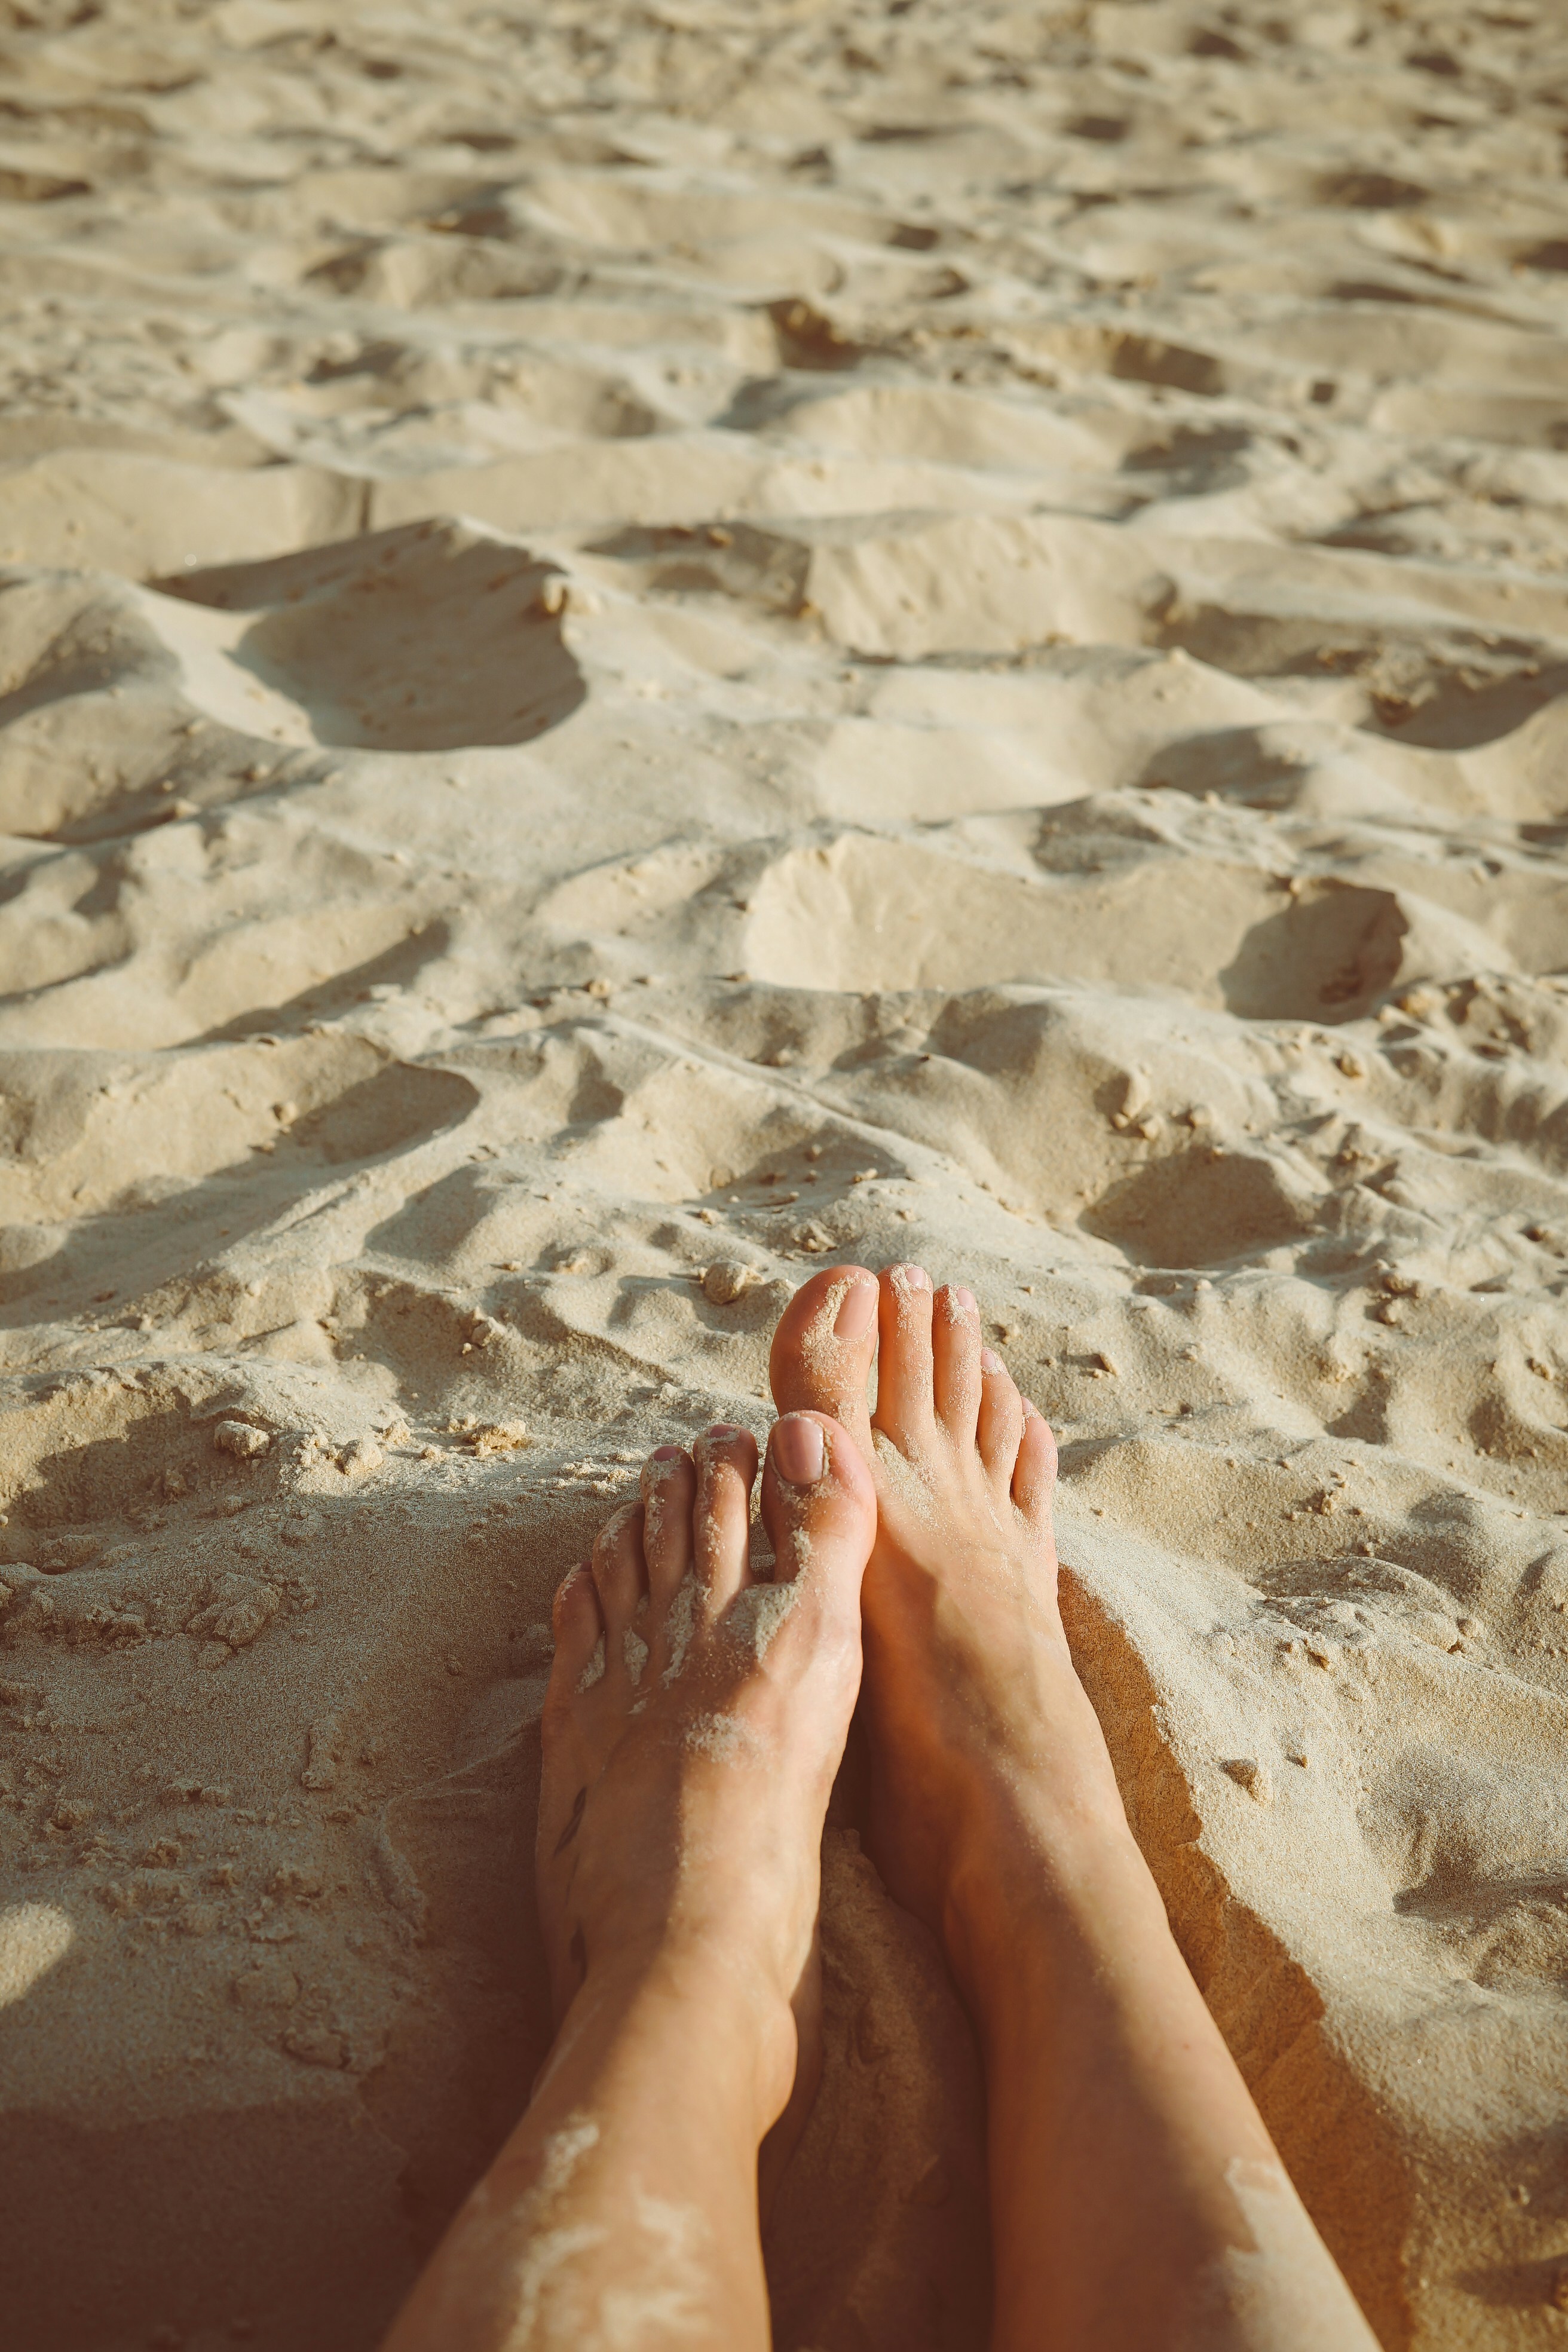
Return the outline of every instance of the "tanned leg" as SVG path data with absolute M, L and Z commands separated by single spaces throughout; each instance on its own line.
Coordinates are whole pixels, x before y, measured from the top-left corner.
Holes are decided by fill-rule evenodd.
M 826 1416 L 797 1414 L 771 1434 L 761 1508 L 778 1559 L 773 1580 L 755 1583 L 748 1564 L 748 1512 L 757 1452 L 747 1432 L 716 1429 L 689 1454 L 665 1447 L 644 1467 L 642 1502 L 617 1514 L 555 1599 L 556 1654 L 544 1714 L 537 1880 L 560 2030 L 526 2114 L 455 2221 L 393 2330 L 384 2352 L 766 2352 L 770 2332 L 758 2222 L 758 2147 L 790 2100 L 799 2049 L 796 2016 L 811 2012 L 822 1823 L 860 1681 L 859 1587 L 876 1517 L 870 1475 L 844 1431 Z
M 999 2352 L 1370 2352 L 1374 2341 L 1289 2179 L 1249 2095 L 1173 1939 L 1159 1893 L 1130 1831 L 1099 1722 L 1076 1675 L 1058 1614 L 1051 1507 L 1057 1454 L 1049 1429 L 982 1340 L 974 1297 L 961 1286 L 934 1290 L 922 1268 L 898 1265 L 877 1279 L 861 1268 L 825 1269 L 804 1286 L 781 1320 L 771 1367 L 779 1407 L 834 1412 L 865 1452 L 877 1488 L 879 1524 L 863 1589 L 866 1712 L 872 1756 L 870 1850 L 893 1895 L 938 1932 L 976 2023 L 985 2061 Z M 868 1418 L 866 1389 L 875 1358 L 878 1403 Z

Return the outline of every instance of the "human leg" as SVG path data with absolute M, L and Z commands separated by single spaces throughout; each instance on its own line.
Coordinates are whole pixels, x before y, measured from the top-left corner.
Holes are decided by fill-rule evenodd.
M 715 1431 L 690 1455 L 666 1447 L 645 1466 L 642 1502 L 617 1514 L 556 1596 L 556 1653 L 545 1709 L 538 1856 L 539 1898 L 560 2029 L 525 2116 L 456 2219 L 388 2339 L 385 2352 L 647 2352 L 659 2346 L 763 2352 L 769 2335 L 757 2217 L 757 2149 L 790 2098 L 814 1955 L 821 1828 L 859 1682 L 858 1591 L 876 1508 L 868 1472 L 843 1431 L 824 1416 L 794 1415 L 771 1433 L 761 1507 L 778 1558 L 773 1581 L 757 1584 L 748 1565 L 749 1496 L 757 1455 L 748 1433 Z
M 772 1358 L 779 1409 L 832 1411 L 862 1446 L 877 1487 L 879 1523 L 862 1591 L 871 1780 L 868 1847 L 893 1895 L 940 1934 L 980 2035 L 987 2074 L 998 2352 L 1140 2352 L 1186 2346 L 1253 2352 L 1355 2352 L 1373 2340 L 1299 2199 L 1172 1936 L 1160 1896 L 1128 1825 L 1100 1725 L 1074 1669 L 1058 1612 L 1051 1505 L 1057 1458 L 1049 1430 L 982 1341 L 974 1297 L 904 1265 L 875 1278 L 861 1268 L 826 1269 L 805 1286 L 782 1318 Z M 872 1358 L 879 1373 L 875 1417 L 866 1408 Z

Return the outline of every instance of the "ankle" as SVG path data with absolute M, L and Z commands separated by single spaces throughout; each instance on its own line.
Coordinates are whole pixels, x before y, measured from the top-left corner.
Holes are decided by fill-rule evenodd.
M 1047 1990 L 1085 1948 L 1113 1949 L 1121 1938 L 1168 1933 L 1163 1906 L 1111 1782 L 1109 1794 L 1097 1785 L 1068 1791 L 1010 1788 L 1001 1791 L 985 1822 L 962 1841 L 947 1885 L 942 1937 L 955 1974 L 979 2016 L 990 2016 L 1041 1987 Z
M 727 2109 L 733 2107 L 759 2143 L 787 2101 L 796 2059 L 796 2028 L 789 2000 L 771 1984 L 768 1971 L 739 1949 L 704 1937 L 668 1937 L 631 1944 L 591 1965 L 563 2021 L 546 2074 L 568 2053 L 620 2067 L 629 2062 L 637 2074 L 669 2080 L 672 2094 L 688 2102 L 709 2088 Z
M 1041 1897 L 1069 1904 L 1076 1891 L 1102 1880 L 1108 1868 L 1131 1864 L 1144 1872 L 1099 1719 L 1079 1681 L 1065 1642 L 1059 1640 L 1033 1646 L 1020 1673 L 963 1710 L 963 1723 L 947 1727 L 951 1751 L 961 1765 L 952 1783 L 957 1801 L 949 1844 L 949 1903 L 976 1934 L 1005 1928 L 1021 1903 L 1030 1911 Z

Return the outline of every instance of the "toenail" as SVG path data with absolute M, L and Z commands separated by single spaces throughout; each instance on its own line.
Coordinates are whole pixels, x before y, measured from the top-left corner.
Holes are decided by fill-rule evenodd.
M 954 1293 L 958 1304 L 968 1313 L 978 1313 L 978 1306 L 976 1297 L 968 1287 L 959 1286 Z
M 721 1423 L 711 1425 L 706 1433 L 709 1439 L 722 1441 L 736 1436 L 739 1433 L 735 1425 Z
M 985 1373 L 994 1375 L 1003 1373 L 1005 1367 L 1002 1359 L 993 1350 L 987 1348 L 983 1348 L 981 1353 L 982 1369 Z
M 839 1307 L 834 1328 L 836 1336 L 847 1341 L 861 1339 L 869 1332 L 875 1321 L 877 1310 L 877 1293 L 874 1284 L 859 1280 L 850 1286 Z
M 655 1449 L 650 1458 L 657 1462 L 668 1462 L 679 1458 L 680 1448 L 671 1445 L 664 1445 Z
M 790 1415 L 777 1423 L 772 1434 L 771 1452 L 776 1475 L 794 1486 L 812 1486 L 821 1477 L 825 1465 L 825 1445 L 822 1429 L 816 1422 L 803 1415 Z
M 918 1265 L 904 1264 L 894 1269 L 894 1280 L 910 1289 L 929 1291 L 931 1287 L 931 1277 L 925 1269 Z

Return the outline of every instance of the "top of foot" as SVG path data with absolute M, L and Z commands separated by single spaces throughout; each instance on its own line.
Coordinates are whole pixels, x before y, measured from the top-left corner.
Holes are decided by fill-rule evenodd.
M 875 1496 L 857 1448 L 829 1416 L 802 1413 L 781 1420 L 770 1435 L 761 1511 L 777 1557 L 773 1580 L 758 1582 L 749 1563 L 750 1501 L 758 1453 L 749 1431 L 716 1427 L 690 1451 L 663 1446 L 643 1465 L 642 1500 L 616 1513 L 599 1535 L 591 1563 L 571 1571 L 555 1598 L 556 1652 L 545 1704 L 537 1864 L 538 1895 L 559 2021 L 586 1984 L 628 1971 L 742 1986 L 754 1997 L 763 2063 L 762 2130 L 783 2110 L 795 2070 L 797 1992 L 813 1952 L 822 1823 L 860 1681 L 859 1585 L 874 1528 Z
M 983 1340 L 976 1298 L 963 1284 L 935 1287 L 923 1267 L 899 1264 L 877 1276 L 858 1266 L 826 1268 L 805 1285 L 783 1316 L 773 1342 L 770 1371 L 779 1409 L 833 1412 L 865 1451 L 878 1495 L 878 1531 L 863 1589 L 867 1709 L 872 1732 L 872 1852 L 894 1895 L 954 1944 L 967 1870 L 992 1891 L 1006 1885 L 1010 1854 L 1033 1847 L 1044 1818 L 1076 1809 L 1126 1835 L 1125 1819 L 1098 1722 L 1073 1670 L 1059 1617 L 1051 1507 L 1058 1457 L 1050 1429 Z M 876 1408 L 867 1400 L 874 1366 Z

